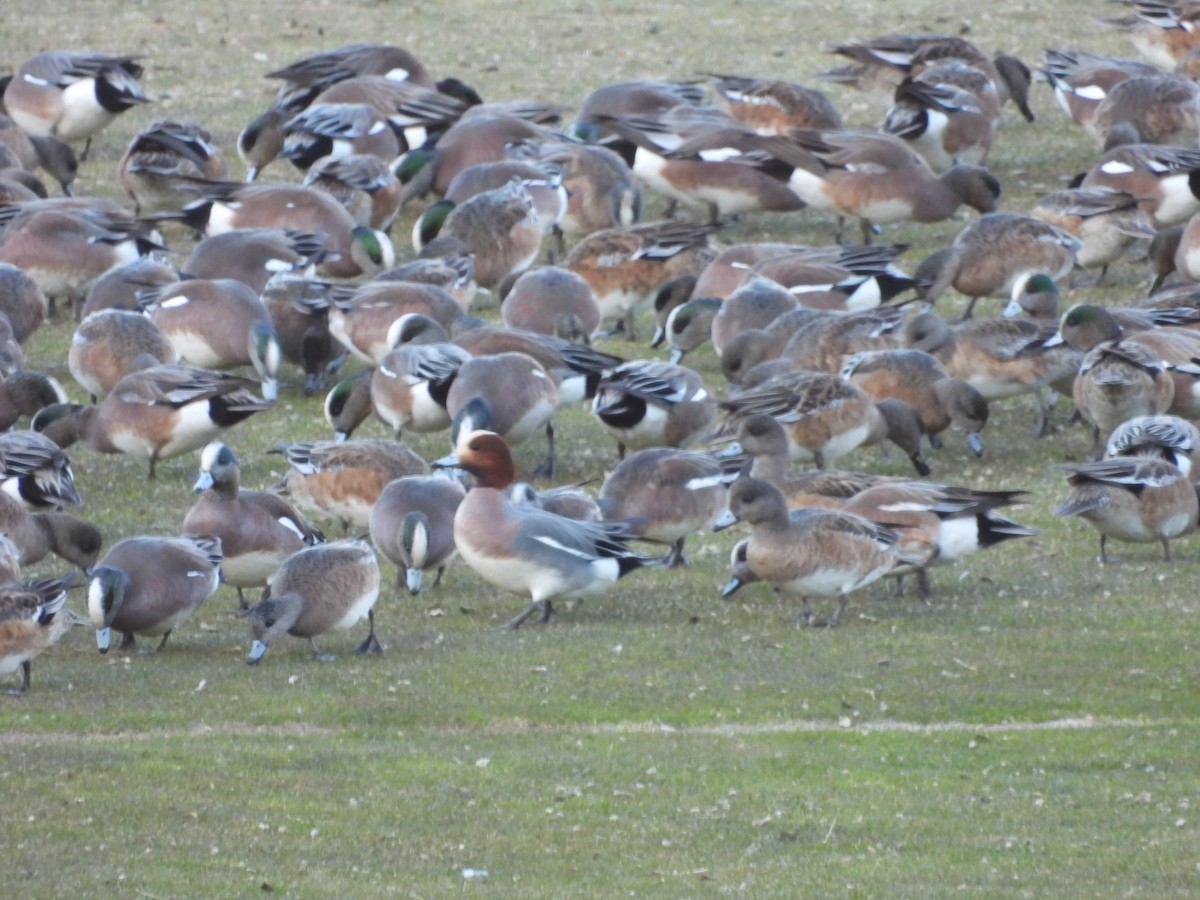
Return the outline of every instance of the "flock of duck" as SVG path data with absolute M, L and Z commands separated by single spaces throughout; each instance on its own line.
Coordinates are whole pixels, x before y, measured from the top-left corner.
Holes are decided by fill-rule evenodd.
M 1049 49 L 1039 70 L 944 33 L 894 34 L 834 47 L 849 63 L 821 77 L 860 88 L 887 109 L 881 129 L 848 129 L 824 93 L 795 83 L 717 74 L 695 82 L 637 81 L 606 85 L 585 98 L 569 128 L 557 104 L 485 101 L 457 78 L 436 80 L 410 51 L 366 43 L 320 52 L 267 75 L 281 83 L 276 101 L 237 138 L 247 181 L 231 181 L 225 155 L 202 124 L 158 119 L 135 135 L 117 166 L 130 205 L 73 192 L 93 135 L 122 113 L 148 103 L 138 59 L 64 50 L 25 60 L 3 86 L 0 161 L 0 463 L 0 675 L 21 669 L 28 690 L 31 660 L 75 623 L 92 622 L 100 651 L 150 636 L 166 640 L 223 582 L 235 587 L 253 635 L 250 664 L 284 634 L 309 639 L 369 621 L 360 653 L 382 652 L 373 624 L 382 553 L 414 594 L 456 555 L 485 581 L 530 600 L 509 627 L 554 616 L 553 601 L 601 592 L 635 569 L 683 565 L 687 537 L 745 522 L 750 532 L 732 547 L 726 596 L 754 581 L 800 597 L 806 623 L 838 625 L 849 594 L 883 577 L 913 575 L 927 593 L 927 569 L 1034 532 L 1001 512 L 1024 499 L 1022 490 L 980 490 L 933 480 L 924 451 L 954 428 L 979 455 L 990 404 L 1032 394 L 1038 435 L 1050 432 L 1051 399 L 1065 393 L 1095 435 L 1095 460 L 1069 467 L 1068 495 L 1054 514 L 1084 518 L 1106 539 L 1162 544 L 1196 529 L 1200 392 L 1200 125 L 1192 3 L 1125 0 L 1130 15 L 1117 21 L 1151 63 Z M 122 537 L 103 554 L 100 531 L 68 510 L 81 500 L 66 451 L 80 440 L 94 450 L 160 461 L 199 450 L 198 498 L 175 535 Z M 985 167 L 1000 116 L 1009 102 L 1027 119 L 1033 81 L 1045 81 L 1067 114 L 1104 148 L 1092 169 L 1024 214 L 996 212 L 1003 176 Z M 304 394 L 323 392 L 333 439 L 280 444 L 288 474 L 272 491 L 245 489 L 233 445 L 237 423 L 275 409 L 284 364 L 302 371 Z M 548 455 L 529 477 L 556 474 L 555 411 L 583 401 L 620 458 L 594 497 L 577 485 L 540 489 L 519 480 L 512 447 L 545 433 Z M 1061 311 L 1058 282 L 1106 270 L 1140 242 L 1155 267 L 1155 293 L 1128 309 L 1083 304 Z M 838 232 L 828 244 L 720 243 L 722 225 L 733 217 L 809 209 L 834 213 Z M 71 403 L 55 380 L 26 366 L 21 344 L 60 306 L 79 315 L 66 364 L 91 403 Z M 965 205 L 981 214 L 908 275 L 895 264 L 904 246 L 873 243 L 883 224 L 945 221 Z M 885 442 L 901 447 L 917 475 L 892 478 L 827 468 L 861 447 Z M 597 335 L 636 339 L 637 317 L 650 309 L 670 360 L 621 358 L 591 345 Z M 52 552 L 87 573 L 87 620 L 65 607 L 73 575 L 31 582 L 20 571 Z M 411 233 L 416 258 L 398 263 L 390 229 L 407 204 L 433 195 Z M 451 453 L 430 463 L 401 442 L 403 434 L 448 431 Z M 715 387 L 681 361 L 710 342 L 729 386 Z M 949 289 L 970 300 L 964 320 L 949 322 L 932 309 Z M 192 232 L 201 239 L 178 270 L 158 252 Z M 1008 298 L 1003 317 L 969 318 L 978 298 Z M 371 538 L 327 540 L 310 515 Z M 373 416 L 393 432 L 391 440 L 352 437 Z M 643 221 L 649 194 L 669 199 L 667 219 Z M 498 318 L 473 315 L 487 294 L 500 298 Z M 809 597 L 837 598 L 831 617 L 814 615 Z M 304 183 L 258 179 L 290 164 Z M 844 219 L 858 219 L 862 243 L 842 243 Z M 659 557 L 633 551 L 633 541 L 671 548 Z M 56 181 L 64 196 L 49 198 L 38 169 Z M 335 382 L 347 355 L 365 366 Z

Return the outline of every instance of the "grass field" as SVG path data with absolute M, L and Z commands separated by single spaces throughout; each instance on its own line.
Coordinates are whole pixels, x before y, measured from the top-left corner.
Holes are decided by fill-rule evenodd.
M 929 459 L 939 480 L 1032 492 L 1013 517 L 1044 532 L 934 575 L 934 599 L 892 598 L 881 584 L 855 596 L 840 629 L 798 629 L 795 606 L 757 585 L 724 604 L 718 596 L 737 531 L 693 539 L 688 570 L 636 572 L 611 593 L 564 612 L 552 626 L 505 634 L 496 629 L 526 601 L 494 591 L 460 564 L 450 568 L 440 589 L 412 598 L 387 588 L 377 609 L 385 656 L 364 660 L 350 653 L 360 633 L 326 639 L 337 661 L 313 663 L 301 641 L 277 643 L 256 670 L 243 665 L 250 635 L 225 587 L 156 655 L 96 653 L 89 629 L 80 629 L 34 664 L 32 693 L 0 701 L 0 882 L 9 896 L 307 896 L 688 897 L 1195 896 L 1200 893 L 1200 719 L 1195 538 L 1180 541 L 1168 566 L 1156 546 L 1118 546 L 1123 562 L 1100 568 L 1094 531 L 1050 517 L 1066 486 L 1054 465 L 1083 458 L 1091 439 L 1077 426 L 1031 441 L 1032 405 L 1022 400 L 993 407 L 982 460 L 971 457 L 960 434 Z M 1123 39 L 1089 21 L 1114 9 L 1096 2 L 911 3 L 713 2 L 656 4 L 442 3 L 7 3 L 0 19 L 0 62 L 12 65 L 45 48 L 144 53 L 147 91 L 160 102 L 127 115 L 99 138 L 79 188 L 116 196 L 116 163 L 129 137 L 157 116 L 203 122 L 232 156 L 235 135 L 273 96 L 263 73 L 316 50 L 368 39 L 409 47 L 438 75 L 459 74 L 491 98 L 523 97 L 576 103 L 597 84 L 639 77 L 691 77 L 704 70 L 805 80 L 834 62 L 821 50 L 833 40 L 928 29 L 965 32 L 982 46 L 1036 62 L 1045 45 L 1133 55 Z M 87 516 L 113 541 L 137 533 L 175 533 L 193 500 L 194 455 L 160 464 L 158 480 L 145 482 L 145 462 L 78 448 L 72 454 Z M 1005 209 L 1022 210 L 1096 156 L 1040 86 L 1033 126 L 1008 111 L 989 164 L 1005 186 Z M 304 399 L 290 371 L 278 407 L 227 434 L 249 486 L 271 485 L 281 473 L 274 442 L 327 437 L 318 398 Z M 562 481 L 600 476 L 615 454 L 583 408 L 561 412 Z M 806 213 L 748 218 L 721 238 L 828 242 L 831 219 Z M 36 333 L 26 352 L 77 393 L 64 362 L 74 323 L 60 318 Z M 970 218 L 888 230 L 883 238 L 912 244 L 900 263 L 910 270 Z M 1115 266 L 1110 287 L 1069 294 L 1124 304 L 1145 289 L 1143 264 Z M 872 124 L 880 117 L 855 95 L 830 91 L 849 124 Z M 908 461 L 867 452 L 852 458 L 863 469 L 906 474 Z M 721 385 L 710 347 L 688 360 Z M 414 442 L 427 457 L 445 453 L 444 435 Z M 532 465 L 544 449 L 535 441 L 521 450 L 520 464 Z M 630 356 L 654 352 L 615 343 L 605 348 Z M 296 178 L 282 161 L 265 178 Z M 415 210 L 394 231 L 407 236 Z

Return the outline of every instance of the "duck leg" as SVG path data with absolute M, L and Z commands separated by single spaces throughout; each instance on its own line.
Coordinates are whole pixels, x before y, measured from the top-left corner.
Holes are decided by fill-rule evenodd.
M 552 620 L 554 613 L 553 608 L 549 600 L 533 601 L 522 613 L 512 619 L 505 625 L 503 630 L 514 631 L 520 628 L 531 616 L 540 611 L 541 615 L 538 621 L 542 624 L 546 624 Z
M 687 561 L 683 554 L 683 548 L 686 538 L 681 538 L 672 544 L 671 549 L 663 565 L 667 568 L 678 568 L 687 566 Z
M 313 653 L 312 657 L 315 661 L 326 662 L 333 661 L 336 657 L 332 654 L 327 654 L 320 652 L 315 642 L 315 638 L 309 638 L 310 646 Z
M 361 655 L 382 655 L 383 649 L 375 634 L 374 625 L 374 609 L 368 611 L 369 631 L 367 638 L 355 649 L 355 653 Z
M 445 570 L 445 565 L 439 566 L 436 572 L 435 578 L 430 589 L 437 588 L 441 580 Z
M 133 649 L 136 645 L 135 639 L 132 633 L 124 632 L 126 633 L 122 633 L 122 638 L 117 648 L 120 651 Z
M 249 608 L 248 601 L 244 598 L 243 587 L 237 587 L 239 610 L 245 610 Z
M 536 477 L 553 477 L 556 471 L 555 448 L 555 436 L 552 422 L 547 422 L 546 426 L 546 430 L 548 445 L 548 454 L 543 463 L 533 470 L 532 474 Z
M 169 630 L 164 633 L 158 645 L 151 653 L 153 654 L 157 654 L 162 651 L 166 644 L 170 635 L 172 632 Z
M 21 664 L 23 675 L 22 683 L 20 687 L 6 691 L 9 696 L 20 696 L 25 694 L 29 691 L 31 678 L 31 664 L 29 660 L 25 660 Z
M 1164 561 L 1171 563 L 1172 559 L 1170 551 L 1168 538 L 1164 537 L 1160 538 L 1164 553 Z

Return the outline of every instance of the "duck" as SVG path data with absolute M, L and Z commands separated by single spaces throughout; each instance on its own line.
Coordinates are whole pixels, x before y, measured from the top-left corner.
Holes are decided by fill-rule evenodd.
M 435 83 L 427 68 L 410 50 L 392 45 L 361 42 L 315 53 L 266 74 L 266 78 L 282 81 L 277 102 L 289 102 L 291 106 L 304 105 L 300 99 L 308 95 L 314 96 L 337 82 L 364 75 L 378 75 L 395 82 L 405 82 L 426 87 L 434 87 Z
M 1078 239 L 1079 245 L 1075 253 L 1076 266 L 1086 270 L 1101 268 L 1096 284 L 1105 283 L 1109 266 L 1123 256 L 1135 241 L 1151 239 L 1155 233 L 1149 219 L 1140 207 L 1138 198 L 1125 192 L 1101 188 L 1094 189 L 1076 188 L 1051 192 L 1040 198 L 1029 214 L 1057 226 Z
M 199 606 L 215 592 L 219 584 L 222 553 L 219 539 L 207 537 L 134 536 L 122 539 L 113 545 L 90 573 L 87 600 L 88 615 L 96 628 L 97 647 L 102 654 L 110 649 L 113 629 L 124 634 L 117 650 L 126 650 L 135 646 L 135 635 L 162 635 L 155 652 L 162 650 L 172 632 L 195 613 Z
M 1194 147 L 1200 137 L 1200 88 L 1190 78 L 1168 73 L 1155 73 L 1151 75 L 1135 75 L 1122 80 L 1111 88 L 1097 107 L 1087 130 L 1106 149 L 1118 143 L 1165 145 Z
M 87 621 L 73 614 L 65 605 L 69 589 L 74 580 L 74 573 L 42 580 L 10 581 L 0 586 L 0 675 L 6 675 L 20 668 L 22 672 L 22 682 L 19 688 L 8 690 L 11 695 L 23 695 L 30 690 L 32 660 L 53 645 L 75 625 Z
M 47 316 L 49 305 L 46 297 L 35 280 L 17 266 L 9 263 L 0 263 L 0 310 L 7 318 L 16 342 L 22 344 L 41 326 Z
M 715 311 L 710 328 L 710 336 L 714 350 L 719 358 L 723 356 L 725 346 L 739 334 L 748 330 L 763 329 L 780 316 L 798 307 L 800 303 L 797 297 L 773 279 L 756 275 L 740 286 L 721 302 Z
M 895 349 L 904 345 L 903 332 L 906 311 L 901 307 L 881 307 L 876 309 L 857 313 L 815 315 L 794 329 L 779 351 L 779 359 L 786 362 L 791 369 L 838 373 L 851 355 L 865 351 Z M 744 367 L 752 360 L 745 356 L 740 370 L 742 386 L 747 386 L 754 373 Z M 787 329 L 780 329 L 773 323 L 770 327 L 776 336 L 781 337 Z M 726 368 L 723 354 L 722 367 Z
M 357 224 L 387 233 L 399 213 L 403 187 L 386 162 L 373 155 L 357 154 L 342 158 L 327 156 L 319 158 L 309 167 L 303 185 L 326 192 L 341 204 L 351 215 Z
M 793 337 L 811 323 L 827 318 L 831 314 L 803 307 L 798 308 L 779 316 L 764 328 L 744 330 L 732 337 L 724 347 L 719 359 L 722 374 L 732 387 L 749 386 L 762 380 L 745 383 L 748 375 L 761 373 L 760 364 L 781 362 L 781 355 Z M 794 368 L 788 360 L 786 368 Z
M 384 423 L 390 426 L 395 438 L 399 439 L 405 429 L 425 433 L 443 430 L 451 426 L 451 415 L 448 408 L 450 390 L 462 366 L 473 358 L 466 350 L 452 343 L 436 343 L 423 345 L 406 345 L 389 352 L 375 369 L 369 381 L 370 406 Z M 331 400 L 326 405 L 327 418 L 333 423 L 335 401 Z M 335 426 L 335 431 L 349 435 L 349 431 Z
M 824 92 L 798 83 L 783 80 L 725 74 L 710 74 L 717 105 L 726 110 L 735 120 L 761 134 L 784 134 L 791 129 L 800 128 L 827 130 L 841 129 L 842 125 L 841 115 Z
M 589 482 L 563 485 L 537 490 L 528 482 L 517 482 L 509 488 L 509 499 L 515 504 L 529 505 L 571 519 L 586 521 L 599 521 L 604 519 L 604 514 L 596 498 L 586 491 L 583 486 Z
M 372 281 L 409 281 L 434 285 L 443 288 L 454 298 L 464 312 L 469 312 L 478 290 L 474 277 L 474 258 L 471 254 L 462 252 L 449 252 L 444 255 L 434 255 L 416 258 L 377 275 Z
M 365 540 L 349 539 L 307 547 L 291 555 L 278 570 L 262 600 L 243 613 L 251 621 L 253 641 L 246 663 L 257 666 L 275 639 L 285 634 L 308 639 L 314 660 L 331 661 L 335 656 L 321 653 L 314 641 L 317 637 L 330 632 L 352 628 L 365 617 L 369 622 L 368 636 L 354 651 L 360 655 L 379 655 L 384 651 L 375 633 L 374 607 L 379 593 L 381 578 L 376 554 Z
M 241 228 L 203 238 L 193 249 L 181 267 L 181 272 L 198 279 L 233 279 L 241 282 L 261 296 L 272 278 L 279 274 L 294 273 L 302 276 L 321 263 L 331 252 L 326 235 L 292 229 L 268 227 L 264 228 Z
M 284 136 L 281 154 L 299 170 L 307 172 L 317 160 L 329 157 L 339 159 L 355 156 L 373 157 L 385 166 L 408 148 L 398 127 L 387 114 L 366 103 L 350 102 L 332 102 L 320 98 L 284 122 Z
M 584 278 L 591 287 L 601 310 L 602 322 L 619 323 L 628 341 L 636 340 L 634 323 L 637 313 L 650 303 L 658 290 L 669 281 L 684 274 L 696 274 L 707 262 L 710 235 L 717 229 L 711 225 L 697 225 L 680 222 L 650 222 L 623 228 L 595 232 L 577 243 L 564 260 L 562 266 Z
M 203 495 L 186 513 L 181 528 L 183 536 L 211 536 L 220 539 L 222 551 L 221 580 L 237 588 L 240 609 L 248 608 L 243 591 L 249 587 L 266 587 L 284 560 L 304 547 L 324 542 L 324 535 L 285 500 L 274 493 L 242 489 L 240 485 L 240 467 L 235 454 L 227 445 L 216 440 L 206 445 L 200 452 L 199 475 L 193 487 L 194 493 Z
M 414 475 L 398 478 L 388 483 L 372 508 L 369 525 L 372 542 L 380 553 L 397 567 L 396 590 L 405 589 L 413 596 L 423 590 L 423 572 L 437 570 L 431 589 L 440 583 L 446 564 L 457 554 L 454 539 L 454 516 L 466 492 L 458 481 L 439 475 L 426 476 Z
M 11 117 L 0 112 L 0 144 L 8 148 L 16 158 L 18 166 L 30 174 L 40 169 L 57 181 L 64 195 L 70 197 L 73 193 L 73 186 L 78 174 L 78 158 L 68 143 L 50 135 L 40 136 L 32 135 L 16 124 Z
M 0 492 L 0 534 L 8 539 L 19 567 L 36 565 L 48 555 L 53 554 L 86 572 L 96 564 L 103 541 L 103 534 L 96 526 L 68 513 L 56 511 L 31 512 L 26 505 L 4 492 Z
M 328 309 L 329 332 L 352 355 L 371 365 L 377 365 L 388 352 L 403 342 L 403 336 L 408 332 L 410 316 L 423 316 L 422 324 L 431 319 L 446 340 L 449 332 L 474 324 L 451 294 L 437 285 L 412 281 L 372 281 L 358 287 L 349 286 L 345 292 L 336 290 L 304 299 L 303 304 L 310 309 Z
M 928 255 L 917 267 L 913 277 L 926 284 L 918 290 L 918 299 L 934 304 L 950 286 L 969 299 L 963 318 L 969 318 L 978 299 L 987 296 L 1009 296 L 1017 280 L 1032 273 L 1042 273 L 1059 282 L 1073 270 L 1081 242 L 1061 228 L 1042 219 L 1020 214 L 995 213 L 982 216 L 959 233 L 951 245 Z
M 157 253 L 151 253 L 127 263 L 110 268 L 91 283 L 79 312 L 80 321 L 97 312 L 114 308 L 139 313 L 143 312 L 136 298 L 137 292 L 166 284 L 178 282 L 180 278 L 178 271 Z
M 394 265 L 396 252 L 387 234 L 357 224 L 347 211 L 327 193 L 300 185 L 284 184 L 221 182 L 192 182 L 191 189 L 202 198 L 186 206 L 178 213 L 159 213 L 156 218 L 178 220 L 199 233 L 210 236 L 245 228 L 278 228 L 325 235 L 327 253 L 319 267 L 330 277 L 371 276 Z
M 275 491 L 287 495 L 299 507 L 319 517 L 340 519 L 344 528 L 351 524 L 360 529 L 368 529 L 371 510 L 385 486 L 394 479 L 410 475 L 426 475 L 430 472 L 428 463 L 405 444 L 391 440 L 356 439 L 344 441 L 299 442 L 281 445 L 274 451 L 284 455 L 289 467 Z
M 506 187 L 515 180 L 520 182 L 532 200 L 543 235 L 552 235 L 556 238 L 553 250 L 560 251 L 563 237 L 559 223 L 567 209 L 567 190 L 563 184 L 561 171 L 556 167 L 536 161 L 510 157 L 506 159 L 474 165 L 460 171 L 450 183 L 441 202 L 429 208 L 430 220 L 417 225 L 418 229 L 428 226 L 428 234 L 435 235 L 449 212 L 478 194 Z
M 571 133 L 575 136 L 599 142 L 612 135 L 601 121 L 606 117 L 659 115 L 681 106 L 698 106 L 705 100 L 705 91 L 702 85 L 691 81 L 633 80 L 606 84 L 592 90 L 580 104 Z
M 750 567 L 747 561 L 747 554 L 750 538 L 743 538 L 734 545 L 730 552 L 730 578 L 722 589 L 720 595 L 723 600 L 728 600 L 746 584 L 754 583 L 761 580 Z
M 541 266 L 527 270 L 517 277 L 500 305 L 501 320 L 509 327 L 545 334 L 549 334 L 588 345 L 601 322 L 601 311 L 591 287 L 580 275 L 558 266 Z
M 717 404 L 735 422 L 745 415 L 764 414 L 771 415 L 786 426 L 789 459 L 811 461 L 818 468 L 823 468 L 831 461 L 863 445 L 871 445 L 887 439 L 901 447 L 922 476 L 930 473 L 921 453 L 920 444 L 924 432 L 919 412 L 905 402 L 878 404 L 861 388 L 839 375 L 820 372 L 791 372 L 776 377 Z
M 559 404 L 559 392 L 555 381 L 533 357 L 519 352 L 503 352 L 485 356 L 475 356 L 460 365 L 446 397 L 446 409 L 451 419 L 450 443 L 455 447 L 468 434 L 481 430 L 493 431 L 502 436 L 508 445 L 520 444 L 544 426 L 548 443 L 547 456 L 534 473 L 552 475 L 556 467 L 553 417 Z
M 1156 229 L 1183 223 L 1200 209 L 1200 158 L 1200 149 L 1133 143 L 1119 145 L 1105 152 L 1098 162 L 1082 176 L 1078 186 L 1082 188 L 1106 188 L 1131 194 L 1139 199 L 1139 205 Z
M 552 142 L 537 144 L 525 144 L 509 149 L 509 153 L 535 160 L 544 165 L 556 167 L 561 173 L 562 186 L 567 193 L 567 206 L 558 223 L 564 235 L 580 238 L 595 232 L 617 228 L 628 228 L 640 221 L 643 205 L 641 187 L 622 157 L 609 148 L 595 145 Z
M 1112 89 L 1121 82 L 1134 76 L 1155 76 L 1161 74 L 1161 70 L 1147 63 L 1076 50 L 1048 49 L 1043 50 L 1044 63 L 1037 73 L 1052 89 L 1058 103 L 1072 120 L 1086 130 L 1092 129 L 1098 107 Z
M 477 431 L 462 435 L 454 454 L 438 461 L 435 465 L 464 468 L 476 481 L 458 507 L 454 520 L 454 540 L 462 560 L 487 582 L 512 593 L 527 594 L 532 599 L 528 608 L 507 623 L 506 630 L 515 630 L 537 613 L 542 624 L 550 621 L 554 614 L 553 600 L 579 598 L 607 590 L 626 574 L 643 567 L 661 565 L 660 560 L 638 556 L 629 550 L 626 543 L 637 536 L 628 522 L 587 522 L 570 519 L 527 505 L 513 504 L 506 492 L 516 480 L 512 453 L 503 437 L 493 432 Z
M 726 508 L 727 485 L 734 477 L 710 454 L 669 447 L 653 447 L 635 451 L 624 458 L 604 479 L 597 500 L 605 520 L 637 521 L 641 539 L 669 545 L 671 549 L 663 564 L 667 568 L 687 566 L 683 551 L 688 536 L 707 531 Z
M 251 365 L 261 381 L 261 391 L 264 400 L 273 401 L 278 397 L 277 373 L 282 357 L 280 343 L 270 315 L 261 301 L 249 287 L 235 279 L 203 279 L 195 278 L 148 291 L 138 296 L 152 321 L 173 346 L 181 363 L 208 369 L 223 369 Z
M 11 430 L 0 435 L 0 491 L 34 512 L 60 509 L 64 506 L 79 506 L 82 502 L 74 483 L 74 475 L 69 458 L 60 446 L 35 430 Z
M 229 174 L 224 155 L 211 133 L 200 125 L 169 120 L 157 120 L 139 131 L 129 143 L 118 165 L 118 179 L 122 188 L 133 201 L 136 215 L 179 209 L 194 199 L 185 186 L 197 179 L 212 181 L 224 180 Z
M 964 380 L 951 377 L 936 357 L 918 349 L 868 351 L 854 354 L 845 363 L 840 375 L 864 390 L 872 399 L 895 399 L 909 404 L 918 410 L 925 430 L 935 448 L 941 446 L 940 434 L 952 424 L 966 432 L 967 444 L 976 456 L 984 454 L 980 433 L 988 420 L 989 406 L 980 391 Z
M 674 364 L 643 360 L 623 363 L 601 378 L 593 400 L 592 414 L 618 444 L 618 458 L 623 460 L 627 449 L 639 450 L 654 447 L 689 448 L 708 433 L 718 404 L 696 371 Z
M 670 349 L 668 362 L 673 365 L 679 365 L 687 354 L 709 341 L 712 335 L 712 324 L 724 301 L 714 297 L 696 297 L 670 309 L 656 330 L 651 343 L 651 348 L 657 348 L 665 341 Z M 724 349 L 728 350 L 728 343 Z
M 1080 351 L 1064 346 L 1046 347 L 1047 329 L 1032 321 L 1009 318 L 972 319 L 953 326 L 934 313 L 923 313 L 909 319 L 904 328 L 910 347 L 934 355 L 952 378 L 959 379 L 977 390 L 987 403 L 1029 393 L 1033 395 L 1038 408 L 1033 434 L 1043 436 L 1049 427 L 1049 415 L 1043 391 L 1047 386 L 1058 392 L 1068 391 L 1083 359 Z
M 1194 484 L 1200 483 L 1200 466 L 1196 465 L 1196 453 L 1200 446 L 1200 429 L 1187 420 L 1171 415 L 1135 416 L 1120 424 L 1111 434 L 1105 448 L 1105 458 L 1133 457 L 1148 457 L 1162 459 L 1173 464 Z
M 68 397 L 61 384 L 54 378 L 42 372 L 18 369 L 4 376 L 0 383 L 0 429 L 9 429 L 23 416 L 33 416 L 46 406 L 68 401 Z
M 907 561 L 897 547 L 898 533 L 859 516 L 842 511 L 812 508 L 789 512 L 781 491 L 766 481 L 743 476 L 729 487 L 728 507 L 713 527 L 719 531 L 743 521 L 751 528 L 745 563 L 756 576 L 784 593 L 800 595 L 802 601 L 801 624 L 838 626 L 848 602 L 848 594 L 888 575 Z M 815 618 L 809 605 L 808 596 L 837 596 L 837 609 L 828 620 Z
M 153 320 L 143 313 L 114 308 L 97 311 L 83 319 L 73 334 L 67 360 L 68 368 L 77 383 L 86 390 L 94 402 L 104 399 L 125 376 L 141 368 L 179 362 L 179 354 L 172 343 Z
M 148 479 L 155 479 L 157 462 L 195 450 L 212 440 L 221 431 L 275 404 L 257 395 L 258 383 L 248 378 L 180 364 L 155 366 L 130 373 L 118 383 L 99 405 L 60 404 L 45 408 L 35 418 L 32 427 L 59 447 L 68 447 L 82 439 L 94 450 L 103 453 L 127 453 L 148 458 Z
M 51 51 L 35 55 L 20 64 L 4 91 L 3 102 L 8 115 L 29 134 L 41 136 L 50 135 L 70 143 L 86 141 L 80 160 L 87 160 L 92 137 L 108 125 L 119 115 L 138 105 L 151 102 L 139 83 L 144 69 L 135 56 L 112 56 L 95 52 Z
M 1145 2 L 1141 0 L 1120 0 L 1124 5 L 1133 7 L 1133 15 L 1117 18 L 1105 18 L 1097 17 L 1096 22 L 1106 26 L 1116 28 L 1127 34 L 1134 46 L 1148 61 L 1161 68 L 1171 69 L 1198 44 L 1192 26 L 1195 15 L 1194 4 L 1187 2 Z
M 1171 561 L 1170 541 L 1195 530 L 1200 509 L 1192 482 L 1172 462 L 1148 457 L 1117 458 L 1058 467 L 1070 473 L 1067 499 L 1052 511 L 1056 517 L 1078 516 L 1100 532 L 1100 563 L 1107 563 L 1106 544 L 1108 538 L 1131 543 L 1161 543 L 1165 561 Z
M 905 140 L 920 154 L 935 172 L 943 172 L 959 164 L 984 165 L 993 141 L 994 121 L 976 96 L 951 84 L 931 83 L 922 80 L 906 79 L 897 86 L 894 101 L 886 116 L 883 131 Z
M 983 214 L 994 213 L 1001 190 L 1000 182 L 983 167 L 959 164 L 936 176 L 922 157 L 901 139 L 891 134 L 869 132 L 791 131 L 782 146 L 776 138 L 775 148 L 791 144 L 799 150 L 785 151 L 778 158 L 794 166 L 788 184 L 809 206 L 860 219 L 864 244 L 871 243 L 874 225 L 908 221 L 927 223 L 947 220 L 964 204 Z
M 302 389 L 305 396 L 313 396 L 324 386 L 326 377 L 338 369 L 348 353 L 333 337 L 329 329 L 328 312 L 338 285 L 281 272 L 268 281 L 259 297 L 274 327 L 282 359 L 301 368 L 304 376 Z

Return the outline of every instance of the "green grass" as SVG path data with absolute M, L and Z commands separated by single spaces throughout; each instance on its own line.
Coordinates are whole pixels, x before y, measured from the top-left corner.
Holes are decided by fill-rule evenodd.
M 828 632 L 796 628 L 795 605 L 755 585 L 725 604 L 717 597 L 734 534 L 700 536 L 689 543 L 690 570 L 637 572 L 611 593 L 564 611 L 551 628 L 497 631 L 525 600 L 493 591 L 459 563 L 438 590 L 412 598 L 387 588 L 378 607 L 384 657 L 364 660 L 350 654 L 360 633 L 326 638 L 336 662 L 312 663 L 303 641 L 280 641 L 256 670 L 243 665 L 250 638 L 226 587 L 155 656 L 97 652 L 85 628 L 35 663 L 32 694 L 0 703 L 0 804 L 5 826 L 0 881 L 11 896 L 459 895 L 520 896 L 1195 896 L 1200 890 L 1200 698 L 1196 691 L 1196 539 L 1181 540 L 1168 567 L 1156 546 L 1119 546 L 1124 563 L 1098 567 L 1096 535 L 1081 523 L 1050 517 L 1066 486 L 1056 464 L 1083 458 L 1090 440 L 1077 426 L 1031 441 L 1032 405 L 1022 400 L 994 408 L 982 461 L 969 456 L 959 435 L 930 457 L 936 477 L 957 483 L 1031 490 L 1031 502 L 1013 515 L 1044 533 L 935 573 L 933 601 L 891 597 L 881 584 L 853 597 L 844 627 Z M 477 2 L 236 5 L 217 1 L 202 16 L 183 4 L 9 3 L 0 24 L 0 58 L 14 64 L 37 50 L 64 47 L 145 53 L 154 107 L 128 114 L 99 138 L 80 189 L 116 196 L 115 164 L 131 134 L 158 115 L 197 120 L 212 128 L 229 154 L 239 128 L 271 100 L 262 73 L 317 49 L 373 38 L 409 46 L 438 74 L 459 74 L 489 96 L 575 101 L 602 82 L 723 71 L 807 79 L 833 62 L 820 49 L 836 39 L 923 28 L 969 32 L 982 46 L 1035 60 L 1044 45 L 1133 55 L 1117 34 L 1097 30 L 1087 17 L 1112 12 L 1101 2 L 999 5 L 860 2 L 839 12 L 818 3 L 520 4 L 520 10 Z M 78 448 L 72 454 L 88 517 L 113 541 L 134 533 L 175 533 L 192 499 L 195 457 L 166 461 L 147 483 L 144 462 Z M 1096 152 L 1039 88 L 1032 127 L 1007 113 L 990 162 L 1014 211 L 1092 161 Z M 271 485 L 283 472 L 274 442 L 326 437 L 319 398 L 304 399 L 291 372 L 278 408 L 228 433 L 249 486 Z M 600 476 L 614 452 L 581 408 L 561 412 L 562 481 Z M 806 214 L 748 217 L 721 238 L 828 242 L 831 220 Z M 70 383 L 64 360 L 73 324 L 60 318 L 31 339 L 29 358 Z M 909 269 L 970 219 L 888 230 L 883 238 L 912 244 L 901 263 Z M 1141 265 L 1116 266 L 1108 289 L 1070 292 L 1114 304 L 1134 300 L 1146 279 Z M 851 124 L 870 124 L 880 117 L 853 94 L 831 92 Z M 863 469 L 906 474 L 908 461 L 871 452 L 852 458 Z M 719 385 L 716 361 L 706 347 L 690 361 Z M 444 435 L 414 442 L 427 457 L 445 453 Z M 527 468 L 544 450 L 535 440 L 518 455 Z M 274 163 L 266 178 L 295 178 L 284 163 Z M 612 344 L 613 352 L 649 356 L 648 348 Z

